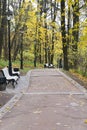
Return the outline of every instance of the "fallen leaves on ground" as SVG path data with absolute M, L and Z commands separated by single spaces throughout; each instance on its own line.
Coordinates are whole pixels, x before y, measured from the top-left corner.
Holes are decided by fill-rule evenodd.
M 87 119 L 83 122 L 86 124 L 87 124 Z

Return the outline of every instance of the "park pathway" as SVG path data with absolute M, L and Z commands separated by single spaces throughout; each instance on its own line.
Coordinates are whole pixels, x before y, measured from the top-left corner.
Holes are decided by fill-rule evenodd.
M 78 84 L 69 78 L 57 69 L 36 69 L 31 71 L 30 79 L 30 83 L 29 87 L 27 91 L 23 93 L 23 95 L 21 98 L 13 108 L 0 120 L 0 130 L 87 130 L 87 97 L 84 89 Z

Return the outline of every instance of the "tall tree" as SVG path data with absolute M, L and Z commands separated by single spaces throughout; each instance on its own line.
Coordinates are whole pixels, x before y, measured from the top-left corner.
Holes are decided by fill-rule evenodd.
M 45 50 L 45 63 L 49 62 L 48 61 L 47 56 L 47 48 L 48 50 L 47 45 L 47 19 L 46 21 L 47 15 L 47 0 L 44 0 L 43 6 L 44 16 L 44 22 L 45 34 L 45 44 L 44 42 L 45 46 L 44 48 Z
M 2 16 L 0 29 L 0 58 L 2 54 L 3 41 L 4 39 L 4 33 L 6 25 L 6 0 L 3 0 L 2 4 L 1 2 L 2 8 L 2 12 L 1 10 L 2 14 L 1 13 Z
M 68 63 L 68 48 L 66 40 L 66 29 L 65 24 L 66 26 L 65 21 L 65 0 L 61 0 L 61 30 L 62 38 L 63 50 L 63 54 L 64 68 L 65 70 L 69 70 Z
M 51 0 L 51 20 L 53 25 L 52 28 L 52 41 L 51 54 L 51 59 L 50 57 L 51 61 L 50 59 L 51 64 L 53 64 L 54 56 L 54 50 L 55 36 L 55 26 L 57 13 L 57 7 L 58 9 L 57 5 L 58 5 L 56 1 L 56 0 L 55 1 Z
M 72 44 L 72 49 L 74 53 L 73 53 L 75 58 L 73 62 L 74 62 L 74 67 L 78 66 L 77 65 L 77 52 L 78 48 L 79 34 L 79 0 L 74 0 L 72 7 L 73 7 L 73 34 L 72 32 L 73 38 L 73 44 L 72 42 L 73 46 Z

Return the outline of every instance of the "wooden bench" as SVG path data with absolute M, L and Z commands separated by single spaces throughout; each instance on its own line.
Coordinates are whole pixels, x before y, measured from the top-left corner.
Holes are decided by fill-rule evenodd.
M 49 64 L 47 62 L 44 66 L 44 68 L 49 68 Z
M 54 66 L 55 65 L 51 64 L 46 63 L 44 66 L 44 68 L 54 68 Z
M 18 76 L 10 76 L 8 70 L 8 68 L 6 67 L 2 69 L 3 74 L 6 78 L 7 84 L 11 82 L 13 87 L 14 89 L 15 87 L 15 82 L 17 85 Z

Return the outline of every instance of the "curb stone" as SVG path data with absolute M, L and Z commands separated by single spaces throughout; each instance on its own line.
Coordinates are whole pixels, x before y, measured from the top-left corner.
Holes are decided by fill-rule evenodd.
M 9 112 L 11 108 L 15 105 L 22 96 L 24 94 L 21 93 L 14 96 L 14 97 L 10 99 L 11 100 L 7 102 L 0 110 L 0 119 L 8 112 Z

